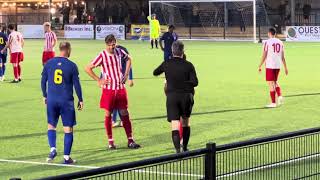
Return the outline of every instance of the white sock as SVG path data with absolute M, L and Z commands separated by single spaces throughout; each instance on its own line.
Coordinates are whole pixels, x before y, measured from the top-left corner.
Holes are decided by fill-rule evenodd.
M 65 160 L 69 160 L 70 158 L 70 156 L 69 155 L 65 155 L 63 156 Z
M 50 150 L 50 152 L 52 152 L 57 149 L 54 147 L 53 146 Z

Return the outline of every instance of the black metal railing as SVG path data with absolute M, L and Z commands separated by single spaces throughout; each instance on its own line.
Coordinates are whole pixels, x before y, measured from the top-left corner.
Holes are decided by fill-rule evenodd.
M 219 179 L 236 180 L 240 179 L 249 180 L 255 180 L 259 179 L 266 180 L 280 179 L 278 180 L 315 178 L 320 177 L 320 128 L 314 128 L 284 134 L 223 145 L 217 146 L 213 143 L 209 143 L 206 148 L 200 149 L 179 154 L 175 154 L 128 163 L 67 174 L 53 177 L 44 178 L 41 180 L 72 179 L 110 179 L 115 180 L 148 179 L 170 179 L 185 180 L 191 179 L 200 180 L 198 179 L 213 180 Z
M 217 178 L 220 179 L 269 179 L 293 179 L 305 177 L 318 173 L 320 173 L 320 135 L 319 128 L 304 130 L 280 135 L 262 138 L 220 146 L 217 147 Z
M 209 153 L 209 148 L 205 148 L 197 150 L 155 158 L 149 159 L 128 163 L 112 166 L 100 168 L 67 174 L 53 177 L 43 178 L 43 180 L 74 179 L 108 179 L 112 180 L 119 179 L 182 179 L 201 179 L 205 176 L 205 172 L 210 172 L 205 170 L 206 159 L 211 158 L 205 155 Z

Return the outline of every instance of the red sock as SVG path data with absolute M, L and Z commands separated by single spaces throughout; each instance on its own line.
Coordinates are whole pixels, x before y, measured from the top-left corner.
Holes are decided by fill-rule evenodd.
M 276 103 L 276 92 L 274 91 L 270 91 L 270 95 L 272 102 L 272 103 Z
M 105 126 L 106 132 L 108 139 L 110 145 L 113 145 L 114 143 L 112 132 L 112 124 L 111 117 L 109 116 L 107 117 L 106 115 L 105 120 Z
M 183 132 L 182 121 L 180 121 L 179 126 L 179 131 L 180 139 L 183 139 Z
M 18 66 L 18 78 L 21 78 L 21 67 L 19 63 Z
M 278 97 L 281 96 L 282 96 L 281 89 L 279 86 L 277 87 L 276 88 L 276 92 Z
M 123 126 L 125 130 L 128 140 L 128 144 L 132 143 L 133 142 L 134 142 L 132 135 L 132 125 L 128 115 L 124 116 L 120 116 L 121 118 L 121 120 L 123 124 Z
M 14 65 L 13 67 L 14 75 L 15 80 L 17 80 L 19 76 L 18 71 L 18 67 Z

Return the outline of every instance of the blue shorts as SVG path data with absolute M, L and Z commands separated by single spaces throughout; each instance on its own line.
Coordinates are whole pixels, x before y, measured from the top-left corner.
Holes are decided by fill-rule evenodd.
M 47 114 L 48 124 L 52 125 L 52 126 L 56 127 L 58 122 L 59 117 L 61 116 L 62 122 L 64 127 L 72 127 L 76 125 L 76 117 L 75 113 L 74 102 L 72 101 L 58 102 L 52 101 L 48 101 L 47 104 Z
M 166 61 L 172 58 L 172 53 L 170 52 L 166 52 L 165 50 L 164 55 L 164 60 Z
M 6 63 L 7 61 L 7 54 L 1 54 L 0 52 L 0 63 Z

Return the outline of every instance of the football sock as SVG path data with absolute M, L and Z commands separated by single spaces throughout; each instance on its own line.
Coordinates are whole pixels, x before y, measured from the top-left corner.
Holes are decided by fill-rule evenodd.
M 4 63 L 2 67 L 3 73 L 3 77 L 5 75 L 6 67 L 6 65 Z
M 14 75 L 15 80 L 17 80 L 19 75 L 18 74 L 18 67 L 14 65 L 13 67 Z
M 114 142 L 112 132 L 112 125 L 111 118 L 110 116 L 106 116 L 105 119 L 105 126 L 106 132 L 108 139 L 108 141 L 110 145 L 114 145 Z
M 48 140 L 50 148 L 55 148 L 56 146 L 56 130 L 48 130 L 47 132 Z
M 4 76 L 3 75 L 3 68 L 4 67 L 0 66 L 0 77 Z
M 190 136 L 190 127 L 183 127 L 183 149 L 186 150 L 187 150 L 187 148 Z
M 63 156 L 65 160 L 69 160 L 70 158 L 70 156 L 69 155 L 65 155 Z
M 282 96 L 281 89 L 279 86 L 277 87 L 276 88 L 276 92 L 278 97 L 281 96 Z
M 123 126 L 125 130 L 128 140 L 128 144 L 132 143 L 133 142 L 134 142 L 132 135 L 132 125 L 128 115 L 124 116 L 120 116 L 121 118 L 121 120 L 123 124 Z
M 155 41 L 151 40 L 151 48 L 155 47 L 154 46 L 154 42 Z
M 177 153 L 180 153 L 180 138 L 179 131 L 177 130 L 173 130 L 172 133 L 172 140 Z
M 182 121 L 180 121 L 179 126 L 179 131 L 180 139 L 183 139 L 183 132 Z
M 64 155 L 68 155 L 68 156 L 70 155 L 73 142 L 73 132 L 69 133 L 65 133 L 64 140 Z
M 116 123 L 117 119 L 118 110 L 113 110 L 112 118 L 112 122 L 115 123 Z
M 158 40 L 155 40 L 155 43 L 157 49 L 158 47 Z
M 270 91 L 270 95 L 272 102 L 272 103 L 276 103 L 276 92 L 274 91 Z
M 19 63 L 18 65 L 18 79 L 22 78 L 21 77 L 21 67 Z

